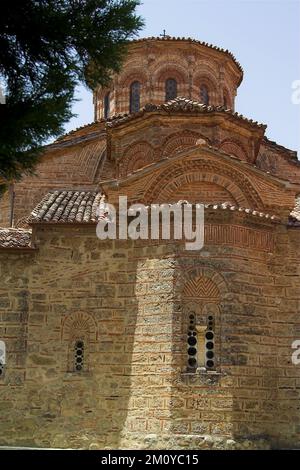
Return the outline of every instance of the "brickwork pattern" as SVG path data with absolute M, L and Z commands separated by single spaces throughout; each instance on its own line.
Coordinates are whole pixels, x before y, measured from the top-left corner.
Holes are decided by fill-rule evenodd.
M 226 245 L 215 238 L 207 242 L 204 253 L 188 255 L 178 243 L 113 242 L 96 240 L 94 229 L 41 227 L 36 232 L 37 253 L 19 255 L 1 252 L 0 332 L 7 345 L 7 367 L 4 378 L 0 380 L 1 412 L 0 440 L 2 444 L 74 447 L 145 448 L 180 447 L 223 448 L 299 445 L 300 418 L 298 413 L 300 369 L 291 364 L 291 344 L 300 329 L 298 314 L 300 296 L 298 255 L 299 233 L 282 227 L 276 235 L 277 243 L 274 251 L 255 249 L 249 246 L 238 247 L 234 239 Z M 216 328 L 218 364 L 216 372 L 188 373 L 186 369 L 186 307 L 190 301 L 197 307 L 215 302 L 219 310 Z M 83 331 L 88 345 L 88 369 L 79 374 L 69 370 L 74 337 L 82 337 Z

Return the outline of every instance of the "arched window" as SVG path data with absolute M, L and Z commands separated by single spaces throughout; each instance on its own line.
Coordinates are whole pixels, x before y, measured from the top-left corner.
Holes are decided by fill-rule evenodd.
M 204 85 L 203 84 L 200 88 L 200 99 L 201 103 L 202 103 L 208 106 L 209 104 L 209 95 L 208 88 Z
M 139 111 L 140 109 L 140 89 L 141 87 L 140 82 L 136 81 L 132 83 L 130 87 L 130 113 L 135 113 Z
M 6 349 L 5 342 L 1 340 L 0 343 L 0 380 L 4 375 L 5 366 L 6 360 Z
M 177 82 L 175 79 L 171 78 L 170 78 L 166 80 L 165 85 L 165 101 L 174 100 L 177 96 Z
M 107 119 L 109 118 L 110 112 L 110 92 L 107 92 L 104 98 L 104 118 Z
M 76 372 L 80 372 L 84 370 L 84 365 L 85 367 L 84 360 L 84 354 L 85 350 L 84 345 L 84 341 L 82 340 L 77 340 L 75 341 L 74 350 L 74 371 Z

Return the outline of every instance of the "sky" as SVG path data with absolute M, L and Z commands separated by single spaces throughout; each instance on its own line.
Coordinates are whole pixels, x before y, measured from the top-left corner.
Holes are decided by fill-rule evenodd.
M 300 104 L 292 103 L 293 86 L 298 79 L 300 87 L 300 0 L 144 0 L 138 11 L 145 21 L 145 26 L 138 37 L 160 36 L 165 28 L 167 34 L 171 36 L 190 37 L 230 50 L 241 64 L 244 70 L 244 79 L 238 90 L 236 101 L 236 111 L 247 117 L 268 125 L 266 133 L 267 137 L 288 148 L 298 151 L 300 159 Z M 70 121 L 66 127 L 66 132 L 93 121 L 93 113 L 92 94 L 83 87 L 78 87 L 76 98 L 80 100 L 74 104 L 73 111 L 79 116 Z

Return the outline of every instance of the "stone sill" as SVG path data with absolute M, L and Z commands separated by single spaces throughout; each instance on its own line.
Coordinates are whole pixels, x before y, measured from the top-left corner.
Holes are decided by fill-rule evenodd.
M 84 378 L 88 378 L 92 377 L 92 372 L 88 371 L 82 372 L 77 372 L 69 371 L 71 372 L 66 372 L 64 375 L 64 380 L 79 380 Z
M 180 374 L 182 382 L 188 385 L 217 385 L 222 377 L 223 377 L 227 374 L 221 372 L 208 370 L 204 368 L 200 368 L 193 372 L 187 371 Z

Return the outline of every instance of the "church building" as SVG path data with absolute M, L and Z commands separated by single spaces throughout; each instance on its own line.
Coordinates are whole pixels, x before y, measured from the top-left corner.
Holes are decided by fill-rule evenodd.
M 94 89 L 94 121 L 61 137 L 46 147 L 34 174 L 12 184 L 0 200 L 0 445 L 95 449 L 258 449 L 300 447 L 300 371 L 295 346 L 300 337 L 300 164 L 296 153 L 266 138 L 266 126 L 240 115 L 235 109 L 235 98 L 243 77 L 242 67 L 229 51 L 193 39 L 162 36 L 131 41 L 121 72 L 112 76 L 110 87 Z M 101 200 L 118 207 L 119 196 L 126 196 L 129 204 L 172 204 L 181 201 L 204 204 L 204 247 L 199 250 L 186 250 L 184 239 L 99 239 L 96 234 Z

